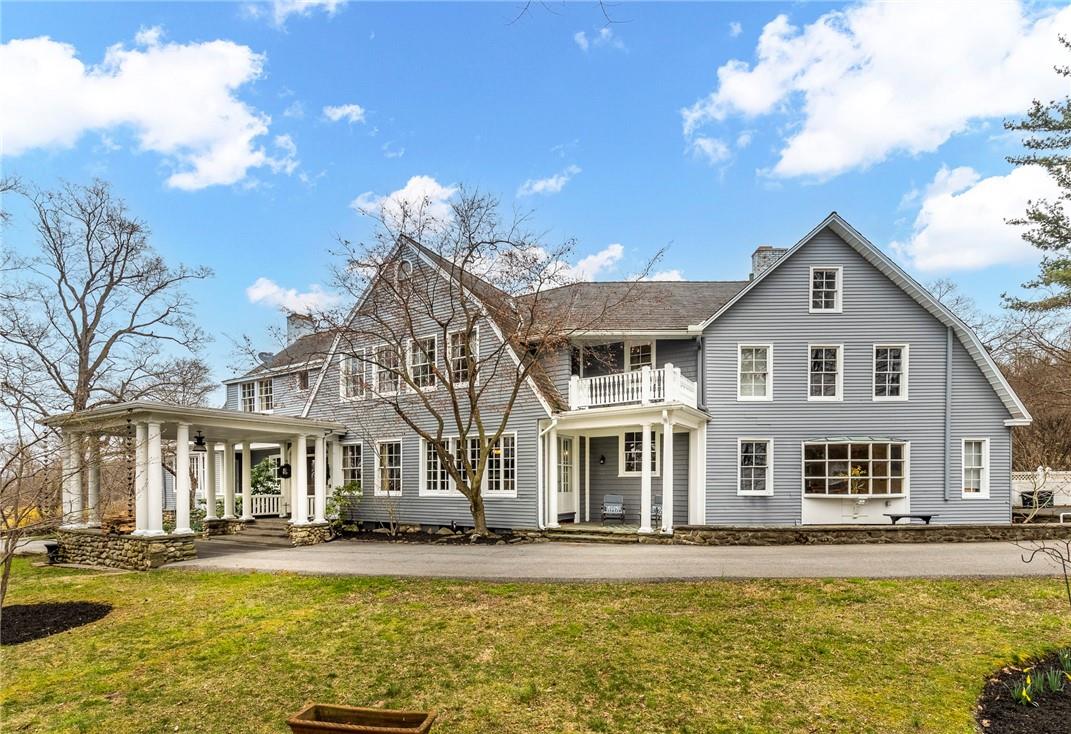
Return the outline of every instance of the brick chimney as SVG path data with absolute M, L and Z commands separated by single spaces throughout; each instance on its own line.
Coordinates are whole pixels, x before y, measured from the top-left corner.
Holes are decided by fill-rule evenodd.
M 788 251 L 787 248 L 778 248 L 768 245 L 759 245 L 752 255 L 752 265 L 750 279 L 753 279 L 772 266 Z
M 290 313 L 287 317 L 287 343 L 292 344 L 298 339 L 314 332 L 314 327 L 312 318 L 308 315 L 296 313 Z

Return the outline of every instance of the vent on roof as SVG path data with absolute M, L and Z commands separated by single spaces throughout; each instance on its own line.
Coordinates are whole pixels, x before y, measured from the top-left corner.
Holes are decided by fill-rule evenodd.
M 752 280 L 771 267 L 788 251 L 787 248 L 776 248 L 769 245 L 761 245 L 752 253 L 752 264 L 750 278 Z

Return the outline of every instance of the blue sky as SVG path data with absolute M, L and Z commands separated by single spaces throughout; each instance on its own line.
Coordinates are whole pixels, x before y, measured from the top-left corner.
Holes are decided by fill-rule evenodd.
M 1041 175 L 1014 173 L 1003 157 L 1019 148 L 1000 121 L 1019 115 L 1033 97 L 1051 98 L 1071 92 L 1050 67 L 1068 61 L 1055 42 L 1057 32 L 1071 33 L 1071 9 L 1051 4 L 623 4 L 612 7 L 610 25 L 594 4 L 536 6 L 516 21 L 519 3 L 349 4 L 334 1 L 304 5 L 291 3 L 5 3 L 0 10 L 0 130 L 4 135 L 4 169 L 40 186 L 105 177 L 154 231 L 154 244 L 168 259 L 213 267 L 216 277 L 193 289 L 203 326 L 217 338 L 205 351 L 223 379 L 232 349 L 226 336 L 250 335 L 267 343 L 266 328 L 282 323 L 278 303 L 305 303 L 328 281 L 333 237 L 365 238 L 371 223 L 350 205 L 357 199 L 372 205 L 396 191 L 444 194 L 460 183 L 499 194 L 506 208 L 534 209 L 534 223 L 552 238 L 576 237 L 591 278 L 624 278 L 655 250 L 669 248 L 657 268 L 666 278 L 727 279 L 747 277 L 750 252 L 759 244 L 790 245 L 834 209 L 923 281 L 950 276 L 986 308 L 1035 271 L 1037 257 L 1001 222 L 1049 185 Z M 4 232 L 5 245 L 22 250 L 33 244 L 24 218 Z M 260 301 L 252 302 L 246 289 L 261 278 Z

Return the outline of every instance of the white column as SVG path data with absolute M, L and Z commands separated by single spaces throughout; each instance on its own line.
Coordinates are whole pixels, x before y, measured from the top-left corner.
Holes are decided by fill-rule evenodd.
M 697 486 L 696 495 L 696 515 L 695 524 L 707 524 L 707 425 L 703 422 L 697 431 L 697 459 L 696 482 Z
M 674 448 L 672 419 L 668 418 L 663 424 L 662 484 L 662 531 L 668 533 L 672 532 L 673 522 L 673 486 L 674 482 L 673 463 L 673 456 Z
M 279 505 L 280 509 L 279 514 L 280 517 L 284 516 L 285 509 L 288 505 L 292 496 L 291 484 L 290 480 L 279 478 L 279 485 L 280 501 Z M 279 445 L 278 461 L 280 468 L 287 463 L 287 456 L 286 443 L 281 441 Z
M 178 424 L 176 428 L 175 493 L 176 510 L 174 534 L 185 534 L 192 533 L 190 526 L 190 507 L 191 489 L 189 439 L 189 424 Z
M 252 467 L 252 463 L 250 441 L 247 439 L 243 439 L 242 446 L 241 490 L 242 498 L 242 509 L 241 520 L 246 521 L 253 520 L 252 507 L 251 472 Z
M 558 470 L 558 436 L 556 428 L 552 428 L 547 432 L 548 450 L 548 460 L 549 468 L 547 485 L 548 489 L 548 515 L 547 528 L 559 528 L 558 517 Z
M 652 479 L 651 454 L 651 423 L 643 423 L 641 427 L 642 440 L 641 445 L 641 476 L 640 517 L 639 533 L 652 533 L 651 523 Z
M 314 449 L 314 465 L 315 469 L 314 490 L 314 522 L 319 523 L 325 522 L 326 498 L 326 452 L 325 439 L 323 435 L 315 436 Z
M 699 453 L 699 429 L 692 429 L 688 433 L 688 524 L 702 524 L 699 512 L 699 505 L 698 466 L 700 458 Z
M 589 523 L 591 519 L 590 492 L 590 467 L 591 463 L 590 436 L 584 436 L 585 459 L 584 476 L 585 500 L 585 521 Z
M 71 460 L 71 469 L 69 473 L 69 478 L 71 482 L 71 513 L 67 521 L 72 527 L 85 527 L 83 496 L 83 481 L 84 447 L 81 433 L 73 433 L 71 437 Z
M 147 428 L 145 423 L 137 423 L 135 437 L 135 534 L 144 535 L 148 527 L 148 498 L 147 475 Z
M 224 510 L 223 519 L 230 520 L 236 519 L 235 514 L 235 446 L 233 442 L 227 441 L 224 446 L 223 474 Z
M 161 425 L 156 422 L 149 422 L 147 426 L 147 461 L 146 465 L 147 479 L 148 509 L 148 521 L 145 534 L 152 536 L 164 534 L 163 527 L 163 489 L 161 435 Z
M 330 483 L 330 487 L 341 487 L 344 483 L 342 464 L 342 444 L 337 440 L 328 443 L 330 474 L 331 479 Z
M 64 430 L 61 440 L 61 464 L 60 483 L 62 500 L 61 504 L 62 522 L 62 527 L 76 527 L 78 520 L 75 514 L 75 502 L 74 498 L 76 486 L 72 480 L 75 474 L 75 434 Z
M 88 435 L 89 442 L 87 476 L 87 508 L 88 512 L 87 527 L 101 527 L 100 499 L 99 495 L 100 481 L 100 437 L 95 435 Z
M 293 494 L 291 500 L 291 522 L 297 525 L 308 524 L 307 509 L 307 448 L 305 435 L 296 435 L 292 444 L 292 483 Z
M 214 442 L 208 440 L 206 449 L 205 466 L 205 483 L 204 492 L 206 503 L 206 520 L 212 520 L 216 519 L 216 464 L 217 457 L 216 446 Z

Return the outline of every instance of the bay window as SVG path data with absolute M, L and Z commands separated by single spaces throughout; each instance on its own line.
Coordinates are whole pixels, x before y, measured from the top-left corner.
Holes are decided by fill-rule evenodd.
M 804 493 L 809 496 L 841 496 L 902 495 L 906 493 L 907 464 L 907 443 L 888 441 L 833 441 L 807 443 L 803 444 L 804 472 L 803 481 Z

